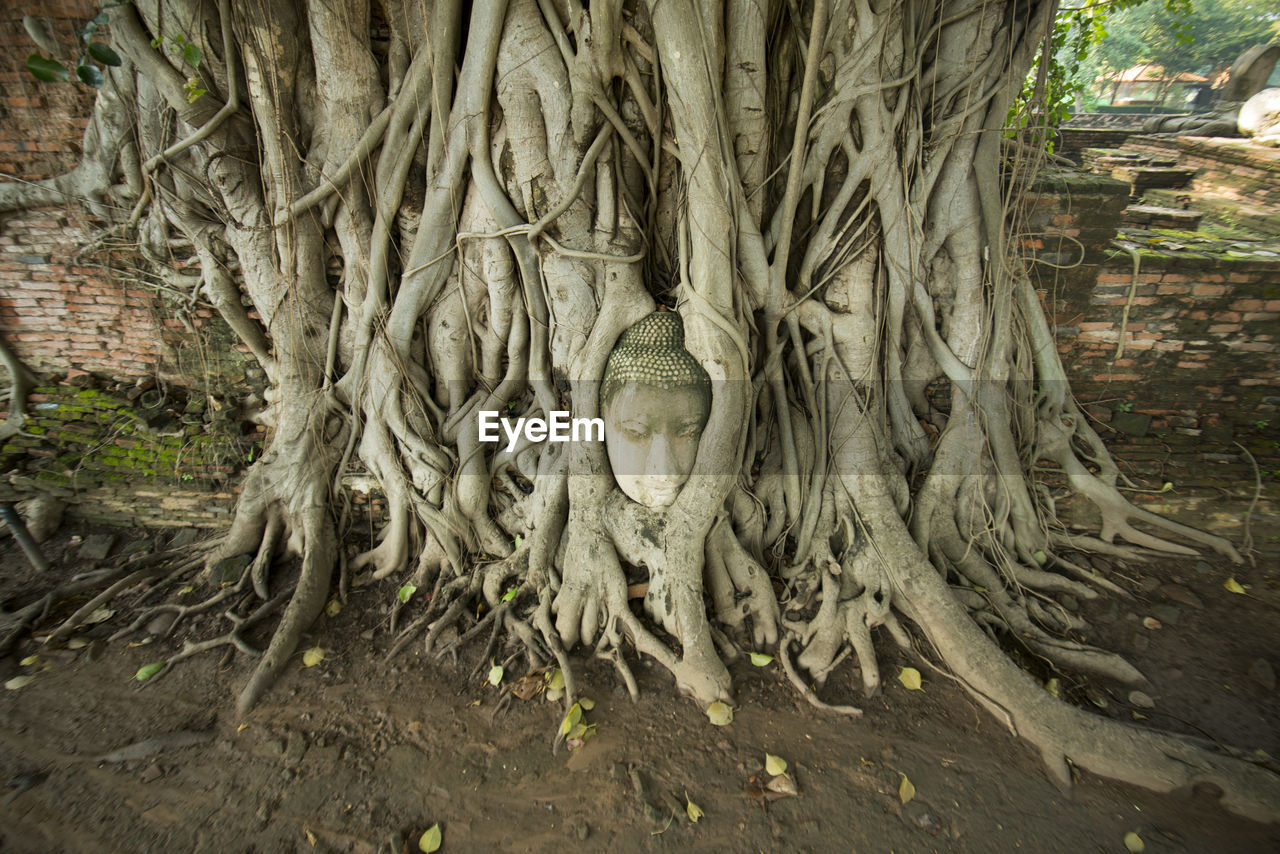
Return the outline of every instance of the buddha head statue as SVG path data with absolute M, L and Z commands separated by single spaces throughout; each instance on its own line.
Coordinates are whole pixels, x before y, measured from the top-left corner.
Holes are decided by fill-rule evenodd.
M 657 508 L 671 506 L 693 469 L 699 442 L 711 409 L 710 376 L 684 347 L 684 330 L 679 316 L 671 312 L 654 312 L 624 331 L 607 362 L 599 398 L 606 429 L 606 443 L 611 468 L 621 491 L 635 502 Z

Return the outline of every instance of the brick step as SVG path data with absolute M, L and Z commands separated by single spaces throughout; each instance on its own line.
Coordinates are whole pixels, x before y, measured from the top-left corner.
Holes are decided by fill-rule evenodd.
M 1183 188 L 1193 179 L 1198 170 L 1174 167 L 1120 166 L 1111 171 L 1112 178 L 1131 184 L 1131 196 L 1136 197 L 1141 196 L 1146 190 L 1154 188 Z
M 1257 234 L 1280 237 L 1280 218 L 1274 209 L 1234 199 L 1203 193 L 1188 193 L 1182 190 L 1164 189 L 1154 189 L 1144 192 L 1143 201 L 1157 205 L 1180 207 L 1189 203 L 1205 215 L 1202 222 L 1212 223 Z
M 1119 224 L 1120 228 L 1163 228 L 1193 231 L 1198 228 L 1203 215 L 1201 211 L 1147 204 L 1139 204 L 1126 207 Z
M 1081 160 L 1083 168 L 1096 174 L 1111 175 L 1114 169 L 1122 167 L 1177 167 L 1177 159 L 1157 157 L 1147 153 L 1133 151 L 1123 148 L 1118 149 L 1104 148 L 1088 148 L 1081 153 Z

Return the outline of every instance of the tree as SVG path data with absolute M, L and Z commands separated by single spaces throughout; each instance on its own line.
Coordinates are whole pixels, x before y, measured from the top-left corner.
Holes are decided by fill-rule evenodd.
M 734 699 L 725 658 L 744 650 L 774 650 L 805 698 L 851 653 L 868 694 L 879 688 L 874 639 L 928 644 L 944 669 L 1041 753 L 1054 780 L 1069 786 L 1070 765 L 1165 791 L 1207 781 L 1241 814 L 1274 820 L 1280 791 L 1273 773 L 1174 737 L 1101 719 L 1052 697 L 1006 654 L 1015 648 L 1070 671 L 1137 685 L 1143 676 L 1119 657 L 1069 637 L 1080 622 L 1046 597 L 1118 591 L 1079 555 L 1194 554 L 1168 535 L 1239 558 L 1229 543 L 1131 507 L 1116 489 L 1117 468 L 1070 396 L 1049 328 L 1011 237 L 1019 183 L 1030 171 L 1000 129 L 1052 16 L 1052 2 L 641 2 L 384 0 L 373 19 L 365 2 L 139 2 L 110 10 L 113 45 L 125 61 L 99 96 L 98 118 L 130 131 L 100 147 L 136 233 L 158 259 L 180 242 L 201 265 L 204 292 L 261 363 L 272 383 L 270 444 L 245 476 L 235 520 L 204 570 L 242 555 L 243 573 L 216 596 L 240 609 L 225 643 L 278 606 L 285 610 L 238 701 L 244 713 L 266 692 L 329 597 L 334 567 L 399 580 L 413 618 L 396 648 L 425 633 L 428 652 L 449 632 L 515 645 L 533 666 L 559 665 L 569 708 L 576 698 L 570 650 L 580 646 L 610 660 L 634 693 L 628 656 L 651 655 L 701 707 Z M 711 402 L 692 475 L 669 508 L 644 507 L 619 491 L 603 442 L 545 443 L 509 450 L 479 442 L 480 413 L 598 415 L 600 382 L 619 336 L 660 306 L 678 311 L 687 348 L 711 380 Z M 378 545 L 347 563 L 336 534 L 342 473 L 358 462 L 378 481 L 390 513 Z M 1103 516 L 1098 538 L 1066 531 L 1029 470 L 1050 462 Z M 39 187 L 3 185 L 5 209 L 69 190 L 95 197 L 80 174 Z M 288 547 L 301 555 L 296 585 L 283 587 L 271 559 Z M 628 603 L 628 571 L 648 580 L 642 610 Z M 198 64 L 172 44 L 198 44 Z
M 1280 13 L 1274 4 L 1263 0 L 1193 0 L 1193 2 L 1139 3 L 1117 11 L 1106 20 L 1106 38 L 1098 43 L 1097 57 L 1103 69 L 1115 74 L 1142 63 L 1158 65 L 1171 75 L 1187 72 L 1205 75 L 1226 68 L 1243 52 L 1254 45 L 1271 43 L 1280 37 Z

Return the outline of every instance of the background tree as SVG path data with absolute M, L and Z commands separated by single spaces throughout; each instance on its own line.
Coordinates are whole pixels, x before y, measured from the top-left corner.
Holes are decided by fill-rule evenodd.
M 1105 21 L 1106 37 L 1098 43 L 1096 54 L 1099 66 L 1104 74 L 1117 74 L 1136 65 L 1147 63 L 1161 66 L 1170 75 L 1186 72 L 1204 75 L 1227 68 L 1243 52 L 1254 45 L 1271 43 L 1280 38 L 1280 8 L 1265 0 L 1192 0 L 1178 3 L 1146 2 L 1120 9 Z
M 190 645 L 168 662 L 224 642 L 247 647 L 241 632 L 281 606 L 284 612 L 238 700 L 245 713 L 269 687 L 328 598 L 335 567 L 400 584 L 411 619 L 396 649 L 424 634 L 429 652 L 450 632 L 514 646 L 533 667 L 559 663 L 570 709 L 576 692 L 569 651 L 580 645 L 611 661 L 634 693 L 629 656 L 654 657 L 703 708 L 734 698 L 726 658 L 771 648 L 806 698 L 850 657 L 868 694 L 879 688 L 875 640 L 922 647 L 981 703 L 1039 750 L 1052 777 L 1067 787 L 1071 765 L 1161 790 L 1212 783 L 1231 810 L 1275 819 L 1280 792 L 1274 773 L 1174 737 L 1101 719 L 1051 696 L 1007 655 L 1004 646 L 1089 677 L 1140 685 L 1143 676 L 1120 658 L 1077 640 L 1082 621 L 1049 599 L 1056 592 L 1087 599 L 1119 588 L 1079 559 L 1087 551 L 1135 559 L 1142 549 L 1190 555 L 1168 535 L 1238 558 L 1229 543 L 1132 508 L 1116 489 L 1118 470 L 1070 396 L 1041 305 L 1010 240 L 1019 186 L 1035 166 L 1012 158 L 1001 126 L 1051 22 L 1054 4 L 1029 0 L 954 2 L 608 2 L 399 0 L 326 2 L 141 0 L 110 10 L 112 44 L 124 61 L 101 90 L 95 167 L 42 186 L 3 185 L 0 208 L 31 204 L 66 190 L 122 205 L 147 257 L 197 260 L 207 297 L 255 355 L 272 383 L 269 448 L 245 476 L 234 524 L 206 562 L 206 573 L 244 554 L 243 571 L 203 606 L 167 606 L 181 618 L 220 603 L 232 624 L 227 636 Z M 602 443 L 481 446 L 478 412 L 598 414 L 598 382 L 619 333 L 661 305 L 679 311 L 690 350 L 712 379 L 712 405 L 692 476 L 671 508 L 656 511 L 628 501 L 616 487 Z M 348 560 L 339 542 L 342 474 L 358 463 L 379 482 L 390 514 L 377 546 Z M 1056 466 L 1072 489 L 1102 513 L 1099 538 L 1070 533 L 1056 519 L 1048 491 L 1029 477 L 1032 464 Z M 642 609 L 628 602 L 628 573 L 648 583 Z M 296 580 L 272 559 L 287 548 L 301 556 Z

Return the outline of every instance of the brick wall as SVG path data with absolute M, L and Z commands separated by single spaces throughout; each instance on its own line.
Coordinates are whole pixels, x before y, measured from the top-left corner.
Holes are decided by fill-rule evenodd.
M 1141 131 L 1130 129 L 1071 127 L 1060 127 L 1057 131 L 1057 145 L 1054 152 L 1079 164 L 1082 160 L 1081 153 L 1088 148 L 1098 148 L 1111 149 L 1120 148 L 1134 135 Z
M 1178 160 L 1179 166 L 1199 170 L 1191 185 L 1193 191 L 1264 207 L 1280 209 L 1280 149 L 1256 144 L 1248 140 L 1194 137 L 1133 136 L 1125 147 L 1139 152 Z
M 97 13 L 96 3 L 80 0 L 45 0 L 41 2 L 5 1 L 0 7 L 0 119 L 0 174 L 31 180 L 52 176 L 64 170 L 67 162 L 79 156 L 84 130 L 87 125 L 93 99 L 92 90 L 77 83 L 49 84 L 37 80 L 26 68 L 27 57 L 38 49 L 25 30 L 22 21 L 25 15 L 32 14 L 44 19 L 52 35 L 64 48 L 60 61 L 75 60 L 81 47 L 78 33 L 87 21 Z

